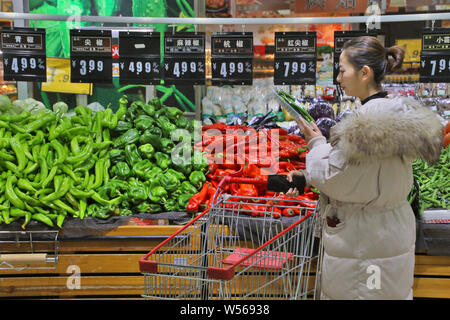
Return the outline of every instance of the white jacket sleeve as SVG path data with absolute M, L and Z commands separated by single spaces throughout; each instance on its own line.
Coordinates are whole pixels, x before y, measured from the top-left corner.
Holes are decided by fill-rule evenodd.
M 306 168 L 304 172 L 307 183 L 313 186 L 331 198 L 341 201 L 359 203 L 369 201 L 378 193 L 376 179 L 377 181 L 378 164 L 374 163 L 366 166 L 349 166 L 345 164 L 346 160 L 342 150 L 327 143 L 325 137 L 322 136 L 311 139 L 308 144 L 309 152 L 306 157 Z

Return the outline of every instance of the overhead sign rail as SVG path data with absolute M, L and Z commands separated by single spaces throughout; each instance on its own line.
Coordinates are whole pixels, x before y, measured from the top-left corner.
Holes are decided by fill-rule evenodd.
M 146 24 L 182 24 L 205 25 L 239 25 L 262 24 L 280 25 L 297 24 L 321 24 L 344 23 L 367 23 L 370 16 L 354 16 L 332 17 L 300 17 L 278 18 L 201 18 L 141 17 L 134 17 L 92 16 L 76 16 L 77 21 L 83 22 L 102 23 L 118 23 L 131 24 L 135 23 Z M 377 21 L 381 23 L 394 22 L 427 21 L 450 20 L 450 13 L 443 13 L 404 14 L 396 15 L 383 15 L 377 16 Z M 0 12 L 0 19 L 15 20 L 36 20 L 59 21 L 66 21 L 74 16 L 64 15 L 38 14 L 26 13 Z

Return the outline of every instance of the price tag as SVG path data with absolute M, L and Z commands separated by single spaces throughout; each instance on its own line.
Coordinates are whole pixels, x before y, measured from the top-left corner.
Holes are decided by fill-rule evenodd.
M 316 32 L 275 32 L 275 47 L 274 70 L 274 85 L 282 85 L 315 84 L 316 80 L 316 66 L 317 62 L 316 55 Z
M 1 31 L 1 49 L 3 53 L 4 81 L 21 81 L 42 82 L 46 82 L 46 63 L 45 38 L 46 34 L 45 29 L 23 28 L 3 28 Z
M 340 54 L 342 53 L 345 42 L 352 39 L 356 37 L 366 36 L 370 36 L 377 37 L 377 31 L 373 30 L 366 31 L 334 31 L 334 52 L 333 75 L 333 83 L 338 84 L 336 80 L 339 73 L 339 62 Z
M 112 83 L 112 38 L 111 31 L 107 30 L 70 30 L 71 70 L 71 82 L 94 83 Z
M 422 36 L 422 47 L 420 61 L 420 82 L 425 83 L 445 83 L 450 81 L 450 28 L 439 28 L 432 30 L 424 30 Z
M 160 56 L 160 33 L 155 33 L 134 31 L 132 32 L 124 31 L 119 33 L 119 64 L 120 78 L 119 80 L 121 84 L 159 84 L 161 79 Z
M 231 32 L 229 33 L 213 33 L 211 37 L 211 47 L 212 85 L 252 85 L 253 71 L 253 33 L 251 32 L 242 33 L 236 32 Z
M 203 85 L 205 84 L 205 33 L 201 32 L 193 33 L 183 32 L 181 33 L 165 33 L 164 37 L 164 61 L 163 66 L 164 80 L 165 84 L 180 84 Z
M 56 58 L 47 58 L 47 82 L 42 82 L 42 91 L 49 92 L 69 93 L 74 94 L 83 94 L 92 95 L 92 87 L 93 87 L 91 83 L 74 83 L 70 82 L 70 59 Z

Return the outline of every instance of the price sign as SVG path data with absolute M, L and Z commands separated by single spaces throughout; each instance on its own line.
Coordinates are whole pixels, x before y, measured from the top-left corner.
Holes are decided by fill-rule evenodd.
M 345 42 L 352 39 L 356 37 L 366 36 L 370 36 L 377 37 L 377 31 L 371 30 L 367 31 L 334 31 L 334 52 L 333 75 L 333 84 L 337 84 L 336 79 L 339 73 L 339 62 L 340 54 L 342 53 Z
M 71 73 L 71 82 L 94 83 L 112 83 L 112 38 L 111 31 L 107 30 L 70 30 Z
M 4 80 L 9 81 L 22 81 L 45 82 L 47 77 L 46 72 L 45 29 L 23 28 L 3 28 L 1 31 L 1 49 L 3 52 Z
M 316 32 L 275 32 L 275 48 L 274 71 L 274 85 L 283 85 L 287 84 L 291 85 L 302 84 L 315 84 L 316 80 Z
M 205 85 L 205 33 L 201 32 L 193 33 L 183 32 L 185 33 L 165 33 L 164 46 L 164 68 L 163 68 L 165 84 L 180 84 Z
M 231 32 L 229 33 L 213 33 L 211 37 L 211 47 L 212 85 L 252 85 L 253 71 L 253 33 L 251 32 L 242 33 L 236 32 Z
M 93 87 L 91 83 L 74 83 L 70 82 L 70 59 L 58 58 L 47 58 L 47 82 L 43 82 L 41 87 L 42 91 L 49 92 L 67 93 L 76 94 L 83 94 L 92 95 L 92 89 Z
M 420 62 L 420 82 L 427 83 L 431 83 L 450 82 L 450 28 L 438 28 L 440 29 L 428 30 L 424 30 L 422 36 L 422 46 Z
M 156 33 L 133 31 L 135 32 L 122 31 L 124 32 L 119 32 L 119 58 L 120 84 L 159 84 L 161 79 L 160 56 L 160 34 Z

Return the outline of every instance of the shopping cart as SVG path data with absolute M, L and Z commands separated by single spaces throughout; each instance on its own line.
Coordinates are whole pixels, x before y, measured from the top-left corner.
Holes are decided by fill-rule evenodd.
M 202 300 L 219 299 L 303 299 L 314 297 L 315 285 L 310 273 L 313 257 L 314 226 L 316 219 L 316 209 L 304 205 L 308 201 L 293 200 L 287 204 L 282 205 L 276 197 L 271 199 L 254 197 L 233 196 L 224 192 L 224 185 L 234 183 L 260 184 L 266 181 L 245 178 L 225 177 L 220 183 L 214 196 L 211 208 L 203 212 L 173 235 L 158 245 L 139 261 L 140 269 L 144 276 L 144 292 L 142 297 L 156 299 L 198 299 Z M 278 209 L 295 208 L 297 215 L 288 219 L 277 217 Z M 250 204 L 258 207 L 249 207 Z

